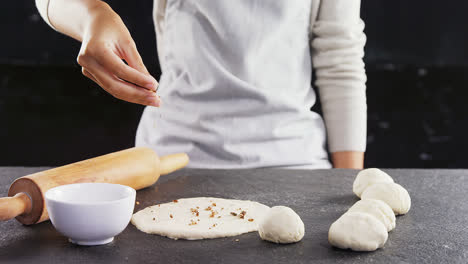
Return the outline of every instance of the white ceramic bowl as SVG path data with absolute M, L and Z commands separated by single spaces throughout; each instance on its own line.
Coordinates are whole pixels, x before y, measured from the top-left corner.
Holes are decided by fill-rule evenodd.
M 136 195 L 136 191 L 133 188 L 118 184 L 100 183 L 79 183 L 56 187 L 49 190 L 45 194 L 47 210 L 52 223 L 59 232 L 68 237 L 71 242 L 80 245 L 99 245 L 111 242 L 115 236 L 123 231 L 129 223 L 133 213 Z

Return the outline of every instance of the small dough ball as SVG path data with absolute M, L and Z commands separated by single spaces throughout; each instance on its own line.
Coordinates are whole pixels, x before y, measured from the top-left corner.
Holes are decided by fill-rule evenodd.
M 300 241 L 303 238 L 305 231 L 304 223 L 301 219 L 291 208 L 283 206 L 275 206 L 270 209 L 260 222 L 258 230 L 260 237 L 265 240 L 277 243 L 292 243 Z
M 343 215 L 330 226 L 328 237 L 330 244 L 336 247 L 344 249 L 350 249 L 356 251 L 373 251 L 379 248 L 382 248 L 387 240 L 388 236 L 387 230 L 384 225 L 376 218 L 370 214 L 358 212 L 348 212 Z
M 359 172 L 356 177 L 353 184 L 353 192 L 360 198 L 365 189 L 373 184 L 378 183 L 389 182 L 393 183 L 394 181 L 391 176 L 388 175 L 388 174 L 381 170 L 376 168 L 369 168 L 371 169 L 366 169 Z
M 370 199 L 364 199 L 355 203 L 347 212 L 356 212 L 367 213 L 373 216 L 383 223 L 386 228 L 388 232 L 394 229 L 396 225 L 396 218 L 394 213 L 391 207 L 384 202 L 380 200 Z
M 398 184 L 394 183 L 379 183 L 371 186 L 366 189 L 362 194 L 361 199 L 372 199 L 381 200 L 390 206 L 396 215 L 406 214 L 410 210 L 411 204 L 411 200 L 409 194 L 405 188 Z

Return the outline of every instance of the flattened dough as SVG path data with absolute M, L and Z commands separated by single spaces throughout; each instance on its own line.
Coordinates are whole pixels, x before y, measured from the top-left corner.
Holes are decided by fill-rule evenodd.
M 175 200 L 172 202 L 148 207 L 134 214 L 131 221 L 138 229 L 146 233 L 156 234 L 174 239 L 183 239 L 192 240 L 235 236 L 241 234 L 258 230 L 258 225 L 269 209 L 269 207 L 260 203 L 251 201 L 203 197 L 197 198 L 191 198 Z

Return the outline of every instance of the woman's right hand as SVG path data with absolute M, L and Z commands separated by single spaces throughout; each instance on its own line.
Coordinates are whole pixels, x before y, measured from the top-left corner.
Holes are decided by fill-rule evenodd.
M 143 62 L 138 52 L 135 44 L 128 30 L 119 16 L 106 4 L 102 3 L 94 7 L 91 13 L 92 17 L 86 25 L 84 31 L 81 48 L 77 60 L 82 67 L 82 73 L 95 82 L 110 94 L 119 99 L 138 104 L 154 106 L 158 107 L 160 104 L 160 98 L 156 93 L 158 85 L 157 81 L 150 75 Z

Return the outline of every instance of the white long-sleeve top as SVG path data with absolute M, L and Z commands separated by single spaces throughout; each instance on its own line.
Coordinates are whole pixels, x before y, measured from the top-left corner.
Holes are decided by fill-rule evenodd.
M 365 84 L 366 78 L 363 61 L 365 38 L 363 31 L 364 24 L 360 18 L 360 0 L 296 0 L 292 1 L 264 0 L 213 1 L 207 0 L 155 0 L 153 14 L 157 36 L 158 52 L 162 70 L 159 92 L 164 104 L 160 109 L 146 108 L 137 133 L 137 145 L 153 146 L 160 154 L 182 151 L 189 152 L 192 167 L 230 168 L 241 168 L 275 166 L 300 166 L 314 168 L 324 168 L 329 166 L 324 146 L 325 136 L 321 117 L 308 110 L 315 102 L 315 94 L 310 86 L 312 66 L 316 69 L 316 80 L 322 105 L 330 151 L 364 151 L 366 139 L 366 105 Z M 47 10 L 48 0 L 36 0 L 41 14 L 48 22 Z

